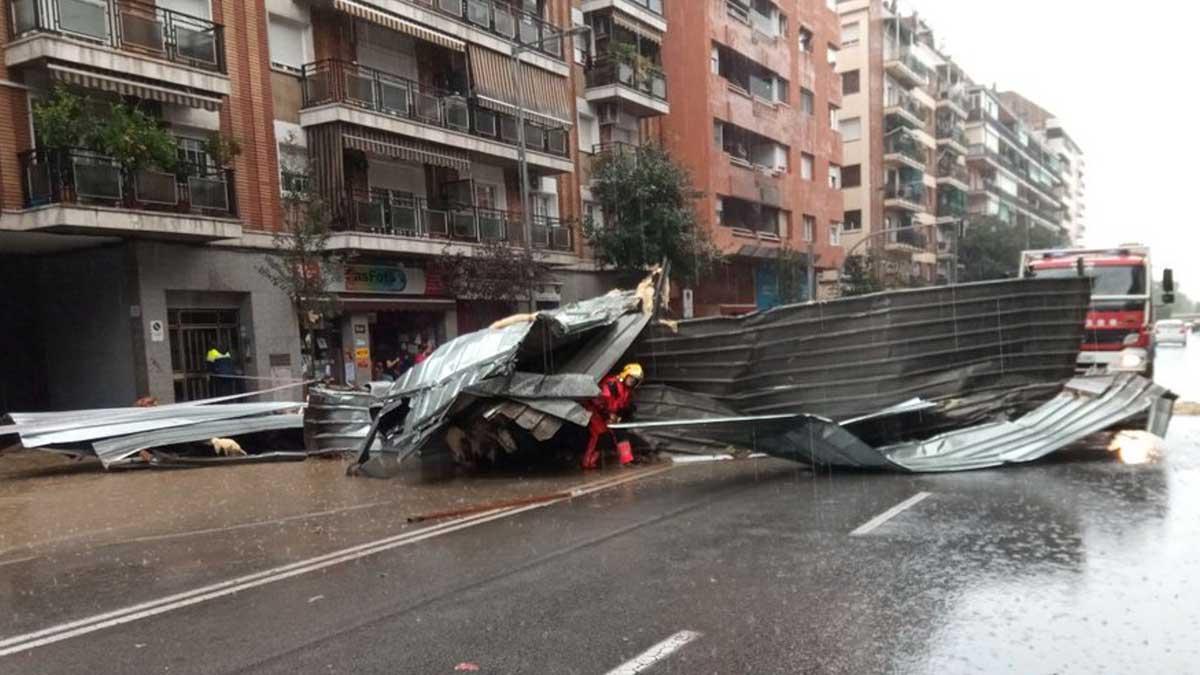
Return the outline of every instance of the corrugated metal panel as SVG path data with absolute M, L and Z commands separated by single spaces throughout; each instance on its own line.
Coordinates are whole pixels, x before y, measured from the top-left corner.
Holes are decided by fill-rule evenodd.
M 301 414 L 274 414 L 238 419 L 228 419 L 194 424 L 182 427 L 128 435 L 97 441 L 93 445 L 97 456 L 106 468 L 142 450 L 176 444 L 203 441 L 216 437 L 226 438 L 267 431 L 303 428 L 304 421 Z

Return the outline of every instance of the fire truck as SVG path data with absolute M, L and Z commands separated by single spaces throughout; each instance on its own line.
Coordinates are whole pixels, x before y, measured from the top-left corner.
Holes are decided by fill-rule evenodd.
M 1086 318 L 1086 329 L 1077 364 L 1081 372 L 1136 372 L 1151 378 L 1154 364 L 1154 331 L 1153 272 L 1149 247 L 1132 244 L 1110 249 L 1060 249 L 1023 251 L 1020 269 L 1022 277 L 1052 277 L 1085 276 L 1092 279 L 1092 299 Z M 1174 282 L 1172 269 L 1163 271 L 1163 303 L 1173 303 Z

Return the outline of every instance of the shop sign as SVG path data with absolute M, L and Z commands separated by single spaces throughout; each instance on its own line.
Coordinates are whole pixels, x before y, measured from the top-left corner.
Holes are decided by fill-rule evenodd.
M 358 368 L 370 368 L 371 366 L 370 348 L 361 347 L 355 348 L 355 363 Z
M 345 290 L 355 292 L 392 293 L 411 295 L 425 295 L 427 290 L 426 280 L 424 271 L 418 268 L 395 265 L 347 265 L 345 269 Z

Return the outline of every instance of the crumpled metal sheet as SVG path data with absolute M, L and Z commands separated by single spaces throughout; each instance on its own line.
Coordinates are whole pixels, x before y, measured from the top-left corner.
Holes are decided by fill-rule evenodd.
M 306 448 L 312 453 L 332 453 L 358 450 L 370 431 L 373 422 L 372 407 L 380 407 L 381 401 L 372 389 L 349 389 L 329 387 L 311 387 L 304 417 L 305 441 Z
M 516 372 L 506 378 L 494 378 L 479 383 L 467 389 L 466 393 L 481 397 L 498 397 L 502 396 L 524 399 L 553 399 L 557 398 L 578 399 L 589 399 L 599 395 L 599 388 L 595 379 L 588 375 L 568 372 L 554 375 L 548 375 L 533 373 Z
M 93 443 L 94 452 L 106 468 L 142 451 L 156 447 L 208 440 L 215 437 L 225 438 L 260 432 L 302 428 L 304 424 L 303 415 L 296 414 L 276 414 L 203 422 L 174 428 L 164 429 L 98 440 Z
M 401 460 L 422 449 L 445 424 L 449 416 L 466 406 L 476 398 L 469 393 L 490 379 L 510 376 L 519 370 L 529 372 L 539 369 L 551 374 L 603 372 L 594 376 L 597 381 L 620 356 L 613 347 L 597 348 L 593 343 L 613 340 L 608 331 L 626 315 L 637 315 L 638 321 L 620 322 L 620 341 L 627 348 L 640 331 L 628 332 L 628 326 L 649 321 L 636 291 L 615 291 L 556 310 L 537 312 L 533 320 L 497 328 L 488 328 L 461 336 L 442 345 L 426 360 L 409 371 L 388 393 L 387 400 L 363 446 L 359 461 L 361 473 L 388 475 L 393 467 L 366 466 L 373 454 L 392 455 Z M 403 419 L 392 432 L 382 429 L 395 415 Z M 505 392 L 496 391 L 496 395 L 509 398 Z M 561 355 L 561 363 L 554 362 L 556 355 Z
M 915 397 L 938 403 L 941 416 L 929 420 L 952 428 L 988 419 L 1002 412 L 1029 410 L 1055 395 L 1073 374 L 1091 293 L 1088 279 L 1023 279 L 887 292 L 823 302 L 785 306 L 741 317 L 718 317 L 680 321 L 675 331 L 653 326 L 634 348 L 638 359 L 647 367 L 647 381 L 710 396 L 739 415 L 794 413 L 844 419 L 870 414 Z

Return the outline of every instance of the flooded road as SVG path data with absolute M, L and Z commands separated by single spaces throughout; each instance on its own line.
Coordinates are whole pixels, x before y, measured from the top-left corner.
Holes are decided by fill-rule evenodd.
M 431 523 L 407 524 L 406 513 L 558 492 L 584 480 L 575 471 L 529 478 L 418 484 L 341 478 L 337 462 L 119 475 L 70 472 L 0 481 L 0 510 L 6 523 L 0 548 L 0 673 L 110 672 L 433 673 L 472 670 L 493 673 L 721 672 L 946 673 L 1196 672 L 1200 648 L 1200 417 L 1177 418 L 1162 455 L 1143 465 L 1124 465 L 1104 451 L 1080 451 L 1028 466 L 958 474 L 919 476 L 846 472 L 817 474 L 775 459 L 687 465 L 560 501 L 507 508 Z M 1191 399 L 1200 365 L 1183 349 L 1160 352 L 1159 378 Z M 588 478 L 600 482 L 630 476 L 616 472 Z

